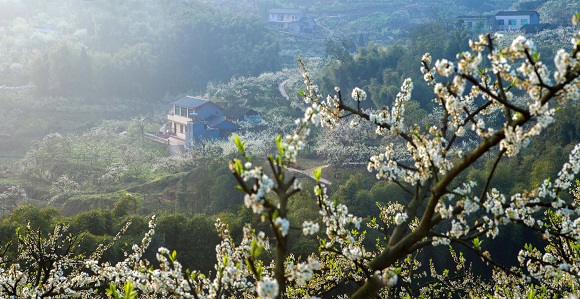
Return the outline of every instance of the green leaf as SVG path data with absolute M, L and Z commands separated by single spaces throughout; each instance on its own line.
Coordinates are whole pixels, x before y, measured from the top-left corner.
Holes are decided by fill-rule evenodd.
M 281 143 L 282 137 L 281 135 L 278 135 L 275 140 L 277 148 L 278 148 L 278 152 L 283 156 L 284 154 L 284 150 Z
M 251 244 L 250 252 L 252 257 L 254 257 L 254 251 L 255 253 L 257 246 L 258 248 L 257 242 L 258 241 L 254 239 Z
M 189 273 L 188 275 L 191 281 L 192 279 L 192 281 L 195 280 L 197 278 L 198 274 L 197 272 L 191 272 L 193 273 Z
M 251 262 L 249 258 L 246 258 L 245 260 L 246 266 L 247 266 L 249 270 L 250 268 L 251 270 L 252 266 Z
M 107 287 L 106 292 L 114 298 L 116 299 L 120 298 L 120 294 L 118 292 L 114 283 L 110 283 L 108 289 Z
M 239 135 L 236 134 L 234 137 L 234 142 L 240 153 L 245 154 L 245 143 L 240 140 Z
M 236 173 L 241 175 L 243 172 L 243 166 L 240 160 L 235 160 L 235 169 Z
M 136 298 L 137 293 L 134 289 L 134 286 L 132 282 L 130 281 L 126 281 L 124 285 L 124 298 L 126 298 L 131 299 Z
M 481 244 L 484 242 L 482 241 L 477 237 L 472 240 L 474 248 L 479 249 L 481 248 Z
M 169 257 L 172 262 L 175 262 L 176 258 L 176 254 L 177 254 L 175 250 L 174 249 Z
M 536 298 L 536 290 L 532 287 L 530 287 L 532 286 L 528 287 L 527 296 L 528 299 L 531 299 Z
M 318 184 L 319 181 L 320 183 L 322 168 L 316 168 L 318 169 L 313 169 L 313 174 L 314 178 Z

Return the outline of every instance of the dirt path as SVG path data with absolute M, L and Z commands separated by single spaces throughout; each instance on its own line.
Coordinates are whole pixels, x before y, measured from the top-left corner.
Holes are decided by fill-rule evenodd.
M 28 89 L 33 88 L 35 87 L 33 83 L 31 82 L 26 85 L 20 86 L 10 86 L 2 85 L 0 86 L 0 90 L 15 90 Z
M 288 100 L 289 100 L 289 97 L 285 90 L 285 86 L 289 80 L 289 79 L 284 80 L 286 81 L 281 82 L 278 86 L 279 91 L 282 96 Z
M 168 137 L 169 143 L 169 148 L 171 156 L 180 156 L 185 153 L 185 145 L 184 141 L 173 137 Z
M 303 174 L 314 179 L 313 170 L 314 168 L 303 170 L 297 169 L 289 167 L 287 169 L 292 172 Z M 332 183 L 329 181 L 323 178 L 321 178 L 320 181 L 321 182 L 327 185 L 331 185 Z M 330 164 L 326 164 L 328 165 L 324 165 L 319 167 L 317 167 L 322 169 L 330 166 Z
M 315 24 L 320 27 L 324 30 L 326 34 L 326 38 L 332 38 L 334 35 L 334 30 L 324 25 L 323 24 L 321 21 L 322 19 L 329 18 L 340 18 L 340 16 L 325 16 L 321 17 L 314 19 Z

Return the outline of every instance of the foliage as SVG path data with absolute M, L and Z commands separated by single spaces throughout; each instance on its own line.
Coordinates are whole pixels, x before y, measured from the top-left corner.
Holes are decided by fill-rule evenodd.
M 544 23 L 550 23 L 561 26 L 569 26 L 569 20 L 567 16 L 572 12 L 577 9 L 577 5 L 574 1 L 568 0 L 548 0 L 539 7 L 538 11 L 542 17 L 541 22 Z
M 138 145 L 142 142 L 140 136 L 121 134 L 128 124 L 119 122 L 108 122 L 81 135 L 64 136 L 60 134 L 51 134 L 35 144 L 25 157 L 18 162 L 14 171 L 24 184 L 51 184 L 51 201 L 65 199 L 78 192 L 80 187 L 84 190 L 93 189 L 103 190 L 103 187 L 111 188 L 118 182 L 138 175 L 151 169 L 154 157 L 160 157 L 164 152 L 152 144 L 148 148 Z
M 406 43 L 399 42 L 391 44 L 385 46 L 371 43 L 367 46 L 360 48 L 353 57 L 348 50 L 348 45 L 344 43 L 340 44 L 330 42 L 327 46 L 327 55 L 334 59 L 334 63 L 328 64 L 320 74 L 321 78 L 320 87 L 325 92 L 330 92 L 336 84 L 347 90 L 353 89 L 355 84 L 367 91 L 374 107 L 379 108 L 385 105 L 391 105 L 400 89 L 395 83 L 405 78 L 411 77 L 415 83 L 414 96 L 419 100 L 422 107 L 432 109 L 428 100 L 431 92 L 426 84 L 421 83 L 423 76 L 416 67 L 416 63 L 426 51 L 436 54 L 448 59 L 452 58 L 458 52 L 467 50 L 465 46 L 469 37 L 468 31 L 450 30 L 439 24 L 420 25 L 411 32 Z M 362 103 L 365 107 L 369 107 L 371 103 Z M 442 36 L 448 36 L 448 38 L 439 38 Z
M 175 94 L 193 89 L 200 91 L 210 81 L 225 81 L 234 76 L 256 75 L 262 72 L 278 69 L 280 65 L 278 42 L 268 31 L 259 16 L 234 9 L 228 9 L 200 1 L 159 2 L 135 1 L 121 3 L 105 2 L 86 2 L 48 3 L 28 0 L 8 2 L 29 9 L 21 11 L 17 9 L 0 24 L 4 33 L 1 38 L 0 77 L 7 78 L 12 85 L 25 85 L 32 81 L 39 95 L 98 97 L 120 97 L 156 100 L 168 93 Z
M 570 153 L 560 169 L 555 164 L 565 149 L 554 149 L 551 144 L 535 145 L 539 137 L 553 131 L 561 132 L 576 125 L 576 102 L 580 97 L 580 33 L 576 27 L 571 50 L 557 50 L 553 72 L 542 62 L 534 44 L 522 35 L 509 42 L 501 34 L 485 35 L 469 43 L 470 50 L 458 53 L 455 62 L 442 57 L 433 64 L 430 53 L 421 58 L 421 76 L 434 94 L 432 113 L 408 116 L 414 82 L 407 78 L 392 99 L 372 109 L 364 89 L 354 86 L 348 100 L 339 88 L 324 99 L 303 64 L 306 108 L 295 129 L 277 137 L 266 162 L 251 157 L 252 144 L 237 136 L 232 139 L 239 156 L 229 161 L 229 169 L 249 211 L 237 215 L 248 222 L 262 220 L 254 227 L 246 223 L 238 239 L 221 219 L 215 222 L 219 238 L 213 270 L 188 270 L 178 259 L 178 253 L 161 246 L 153 262 L 149 246 L 162 245 L 152 237 L 157 224 L 153 216 L 141 243 L 129 239 L 123 255 L 114 261 L 101 259 L 124 232 L 134 236 L 136 230 L 122 226 L 121 234 L 86 254 L 77 254 L 81 241 L 64 226 L 56 226 L 50 235 L 30 225 L 17 231 L 17 248 L 12 259 L 3 258 L 0 295 L 20 297 L 92 297 L 107 294 L 112 297 L 179 298 L 218 297 L 309 298 L 347 293 L 353 298 L 470 296 L 564 297 L 578 290 L 579 197 L 580 145 L 574 132 L 553 138 L 562 138 Z M 367 167 L 380 182 L 370 182 L 360 174 L 349 177 L 332 195 L 323 181 L 321 168 L 313 169 L 314 186 L 309 186 L 287 171 L 298 163 L 298 155 L 308 151 L 307 144 L 312 127 L 339 127 L 346 124 L 349 119 L 351 129 L 373 129 L 379 137 L 368 142 L 379 150 L 370 154 Z M 58 177 L 53 193 L 68 196 L 70 190 L 78 190 L 57 162 L 75 141 L 54 134 L 37 148 L 54 153 L 29 164 L 42 169 L 35 178 L 40 181 Z M 162 237 L 184 243 L 180 233 L 195 235 L 209 226 L 206 218 L 168 216 L 167 222 L 159 221 L 158 230 L 166 233 Z M 105 233 L 113 216 L 129 217 L 128 209 L 139 200 L 127 193 L 113 211 L 81 216 L 107 228 L 93 233 Z M 506 251 L 493 244 L 506 237 L 501 231 L 520 231 L 515 236 L 530 234 L 511 263 L 505 259 Z M 208 189 L 202 192 L 223 195 L 223 201 L 232 198 L 218 186 L 210 186 L 210 180 L 226 181 L 226 174 L 209 166 L 211 171 L 195 178 Z M 146 164 L 124 150 L 119 156 L 127 166 L 118 169 L 138 173 Z M 529 173 L 530 180 L 510 184 L 511 169 Z M 483 279 L 473 273 L 480 260 L 492 273 L 492 279 Z M 525 151 L 546 149 L 551 158 L 539 161 Z M 187 187 L 183 180 L 175 199 L 186 202 Z M 312 207 L 315 213 L 298 214 L 302 206 Z M 146 225 L 141 217 L 132 217 L 138 228 Z M 318 241 L 318 252 L 303 240 Z M 449 252 L 448 262 L 440 261 L 443 250 Z M 379 210 L 369 214 L 373 201 Z M 26 214 L 25 208 L 17 210 L 15 215 Z M 515 237 L 506 244 L 515 248 Z M 207 159 L 208 166 L 221 161 Z M 558 117 L 565 121 L 552 127 Z M 357 130 L 344 132 L 361 136 Z M 206 245 L 198 248 L 207 253 Z
M 514 192 L 511 198 L 490 185 L 501 156 L 516 156 L 537 135 L 554 120 L 555 105 L 565 105 L 567 99 L 578 99 L 580 68 L 576 59 L 580 54 L 579 33 L 576 33 L 571 54 L 558 50 L 553 84 L 545 66 L 539 60 L 532 42 L 519 36 L 506 48 L 494 48 L 502 35 L 484 36 L 471 44 L 472 52 L 459 53 L 457 65 L 445 59 L 438 60 L 432 69 L 430 54 L 422 58 L 424 78 L 433 88 L 443 112 L 440 127 L 432 123 L 424 129 L 414 125 L 407 128 L 403 125 L 405 104 L 409 100 L 412 84 L 407 79 L 393 104 L 392 110 L 365 111 L 359 104 L 367 95 L 356 87 L 351 94 L 357 106 L 348 106 L 337 88 L 337 95 L 321 100 L 306 71 L 306 101 L 312 103 L 294 134 L 276 140 L 279 154 L 269 157 L 270 176 L 260 167 L 252 166 L 242 143 L 238 142 L 243 159 L 230 162 L 230 168 L 246 195 L 245 204 L 266 221 L 275 235 L 276 257 L 266 277 L 263 268 L 254 271 L 252 250 L 248 259 L 248 269 L 264 284 L 257 283 L 258 291 L 275 278 L 278 285 L 267 289 L 278 296 L 293 296 L 306 293 L 320 295 L 350 280 L 362 286 L 353 294 L 353 298 L 366 298 L 374 294 L 406 296 L 438 294 L 449 273 L 431 274 L 433 281 L 427 285 L 421 284 L 421 262 L 415 257 L 432 246 L 455 243 L 476 254 L 494 269 L 496 274 L 506 277 L 518 286 L 539 287 L 535 292 L 559 296 L 575 288 L 576 279 L 567 279 L 564 285 L 552 275 L 558 260 L 533 253 L 530 246 L 520 253 L 521 270 L 514 270 L 497 263 L 493 252 L 483 250 L 481 237 L 495 238 L 504 226 L 515 223 L 537 232 L 548 240 L 548 248 L 560 248 L 550 244 L 549 236 L 556 235 L 574 242 L 579 241 L 575 232 L 576 204 L 562 200 L 558 194 L 571 188 L 570 182 L 578 173 L 578 145 L 574 148 L 555 181 L 545 180 L 536 188 L 522 193 Z M 285 268 L 279 265 L 287 255 L 289 222 L 286 218 L 288 203 L 293 194 L 300 191 L 294 177 L 286 178 L 283 168 L 296 162 L 296 152 L 303 150 L 309 122 L 324 126 L 336 126 L 340 118 L 349 114 L 377 125 L 377 133 L 402 138 L 407 144 L 406 155 L 400 155 L 390 143 L 386 152 L 370 157 L 369 170 L 377 171 L 377 178 L 385 178 L 397 183 L 411 198 L 407 203 L 389 202 L 380 217 L 385 235 L 373 252 L 363 245 L 365 232 L 359 231 L 360 219 L 348 213 L 348 208 L 328 198 L 325 187 L 320 181 L 315 189 L 327 237 L 321 240 L 321 254 L 314 266 L 309 263 L 306 281 L 313 279 L 307 286 L 302 280 L 292 281 L 296 272 L 305 269 L 303 264 L 298 267 L 291 258 Z M 476 194 L 477 182 L 464 182 L 460 176 L 478 160 L 494 161 L 483 186 Z M 473 148 L 463 148 L 456 140 L 462 137 L 469 128 L 477 134 L 478 144 Z M 503 88 L 503 84 L 510 84 L 528 93 L 525 102 L 513 102 L 512 90 Z M 474 280 L 466 279 L 463 284 L 454 285 L 455 290 L 468 293 L 478 287 L 485 291 L 485 286 L 473 286 Z M 552 215 L 567 227 L 545 225 L 545 220 L 535 217 L 541 212 Z M 483 50 L 489 50 L 490 68 L 480 68 Z M 435 74 L 454 79 L 448 83 L 437 83 Z M 312 222 L 304 222 L 304 233 L 309 235 Z M 334 270 L 340 271 L 342 280 L 332 280 Z M 513 60 L 522 64 L 513 72 L 510 64 Z M 561 271 L 569 271 L 568 263 L 557 267 Z M 265 195 L 269 192 L 276 193 L 277 201 Z M 494 114 L 503 114 L 504 121 L 498 121 Z M 371 223 L 370 228 L 381 229 L 382 225 Z M 571 253 L 558 252 L 565 260 Z M 496 158 L 489 157 L 488 152 L 497 152 Z M 320 172 L 314 172 L 315 179 L 320 180 Z M 464 265 L 462 257 L 455 262 Z M 325 269 L 317 276 L 318 267 Z

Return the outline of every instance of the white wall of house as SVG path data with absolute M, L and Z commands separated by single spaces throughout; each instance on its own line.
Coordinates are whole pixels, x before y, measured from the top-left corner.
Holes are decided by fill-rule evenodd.
M 540 17 L 538 13 L 534 11 L 535 12 L 520 12 L 522 13 L 514 12 L 502 12 L 498 13 L 495 17 L 497 21 L 498 30 L 512 30 L 519 29 L 523 26 L 529 24 L 540 24 Z
M 270 13 L 269 16 L 269 21 L 272 22 L 292 22 L 299 21 L 301 17 L 299 13 Z
M 172 121 L 171 124 L 171 130 L 174 130 L 175 135 L 174 136 L 179 139 L 185 140 L 186 136 L 187 124 L 185 124 L 178 122 Z
M 498 29 L 501 30 L 513 30 L 521 28 L 523 25 L 530 24 L 531 22 L 531 18 L 528 14 L 527 16 L 496 16 L 496 19 L 498 23 Z
M 268 17 L 269 22 L 276 23 L 289 23 L 301 21 L 304 17 L 304 13 L 302 10 L 296 9 L 273 9 L 269 11 L 269 19 Z
M 168 115 L 167 118 L 171 123 L 171 125 L 170 129 L 175 133 L 175 137 L 185 140 L 187 123 L 190 119 L 189 117 L 180 115 L 181 113 L 180 108 L 182 107 L 177 107 L 177 110 L 175 106 L 174 105 L 174 109 L 171 114 Z M 189 108 L 188 114 L 193 112 L 193 110 Z

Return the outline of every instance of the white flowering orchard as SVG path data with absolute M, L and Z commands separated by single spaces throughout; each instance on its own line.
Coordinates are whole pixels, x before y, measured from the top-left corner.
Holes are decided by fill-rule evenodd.
M 21 253 L 15 261 L 3 261 L 0 277 L 0 297 L 49 297 L 94 297 L 106 293 L 115 298 L 307 298 L 330 296 L 346 290 L 351 298 L 392 297 L 443 297 L 452 292 L 473 297 L 565 297 L 580 289 L 580 188 L 575 181 L 580 171 L 580 144 L 575 147 L 557 177 L 523 193 L 504 194 L 492 185 L 492 178 L 503 156 L 515 156 L 549 125 L 555 121 L 556 109 L 580 98 L 580 32 L 575 33 L 570 50 L 561 50 L 556 53 L 554 73 L 540 60 L 533 43 L 523 37 L 516 38 L 509 47 L 497 47 L 502 35 L 485 35 L 470 43 L 471 51 L 459 53 L 456 61 L 438 60 L 433 63 L 429 53 L 422 58 L 421 67 L 426 82 L 433 87 L 436 115 L 441 115 L 440 124 L 427 126 L 405 123 L 405 105 L 411 98 L 413 82 L 405 80 L 393 106 L 375 110 L 363 110 L 360 105 L 367 95 L 358 87 L 350 93 L 357 107 L 349 107 L 337 87 L 335 95 L 321 97 L 308 72 L 304 68 L 305 98 L 308 107 L 303 118 L 297 120 L 294 133 L 276 138 L 277 153 L 269 156 L 265 168 L 253 164 L 242 140 L 236 138 L 235 143 L 243 158 L 230 161 L 230 169 L 245 197 L 243 203 L 268 224 L 272 233 L 257 232 L 247 223 L 241 244 L 234 244 L 227 226 L 218 221 L 216 227 L 223 241 L 216 247 L 217 261 L 215 272 L 208 274 L 183 269 L 174 252 L 159 248 L 157 268 L 141 257 L 154 231 L 154 222 L 140 245 L 135 245 L 123 261 L 113 265 L 98 260 L 107 246 L 101 245 L 92 256 L 84 258 L 65 253 L 59 248 L 73 248 L 76 242 L 73 236 L 64 236 L 60 227 L 47 239 L 32 231 L 21 234 Z M 302 188 L 300 182 L 286 171 L 305 147 L 311 126 L 333 127 L 340 124 L 339 119 L 351 117 L 356 124 L 369 121 L 377 134 L 388 135 L 400 142 L 387 144 L 377 153 L 368 157 L 368 170 L 376 174 L 376 178 L 393 182 L 412 198 L 404 204 L 387 198 L 378 204 L 381 217 L 363 222 L 362 217 L 350 213 L 348 207 L 334 200 L 320 179 L 320 169 L 312 173 L 317 182 L 314 191 L 319 210 L 319 218 L 292 224 L 288 218 L 289 203 Z M 486 250 L 486 239 L 495 238 L 508 223 L 524 226 L 542 236 L 545 244 L 540 249 L 528 244 L 517 255 L 521 267 L 507 267 L 495 261 L 499 253 Z M 289 252 L 289 245 L 296 236 L 288 233 L 290 229 L 302 230 L 302 236 L 317 235 L 320 250 L 306 257 L 296 257 Z M 437 269 L 433 262 L 426 265 L 416 255 L 440 245 L 455 245 L 449 249 L 456 269 Z M 489 282 L 474 278 L 465 256 L 457 248 L 471 252 L 492 268 L 494 277 Z M 491 160 L 486 180 L 478 183 L 465 180 L 465 174 L 476 162 Z M 375 230 L 381 234 L 373 247 L 363 246 L 367 230 Z M 469 148 L 460 139 L 466 134 L 474 136 Z M 516 89 L 527 95 L 524 100 L 513 100 Z M 264 253 L 270 251 L 271 261 Z
M 411 100 L 413 85 L 410 79 L 405 81 L 392 107 L 375 110 L 361 109 L 360 102 L 366 99 L 365 91 L 357 87 L 350 93 L 356 107 L 347 106 L 338 87 L 335 94 L 322 99 L 306 70 L 303 77 L 307 88 L 303 95 L 309 106 L 303 119 L 297 121 L 297 135 L 277 139 L 279 153 L 269 158 L 269 179 L 244 180 L 248 173 L 264 172 L 260 169 L 243 169 L 241 161 L 233 161 L 230 168 L 249 198 L 261 195 L 262 183 L 278 195 L 279 204 L 275 205 L 262 197 L 260 212 L 276 234 L 277 258 L 270 268 L 277 280 L 281 297 L 291 297 L 297 294 L 322 296 L 333 289 L 352 282 L 359 286 L 350 296 L 354 298 L 367 298 L 377 294 L 383 296 L 417 296 L 421 294 L 439 294 L 449 276 L 448 269 L 439 274 L 431 265 L 431 274 L 424 273 L 420 262 L 414 259 L 417 253 L 433 246 L 455 244 L 474 253 L 493 268 L 496 276 L 504 275 L 521 286 L 524 294 L 528 287 L 542 289 L 544 295 L 561 295 L 578 287 L 577 266 L 565 261 L 576 253 L 570 248 L 563 257 L 554 244 L 559 237 L 578 245 L 580 228 L 579 209 L 574 202 L 564 201 L 558 194 L 569 191 L 580 170 L 579 145 L 574 149 L 559 175 L 552 183 L 548 179 L 537 189 L 515 194 L 503 194 L 491 185 L 491 179 L 502 156 L 515 156 L 549 125 L 555 121 L 556 107 L 580 99 L 580 32 L 576 32 L 570 51 L 559 50 L 555 59 L 555 72 L 551 75 L 547 65 L 540 61 L 533 42 L 523 37 L 518 37 L 505 49 L 496 46 L 502 38 L 500 34 L 483 36 L 470 43 L 471 51 L 459 53 L 456 61 L 438 60 L 433 64 L 430 54 L 423 56 L 421 69 L 426 82 L 433 87 L 436 103 L 441 116 L 440 124 L 427 127 L 404 123 L 405 103 Z M 286 178 L 284 168 L 292 164 L 306 140 L 309 125 L 333 127 L 339 125 L 339 119 L 351 117 L 350 125 L 357 126 L 364 120 L 374 124 L 376 134 L 398 137 L 406 147 L 406 152 L 396 151 L 397 145 L 390 142 L 378 153 L 369 157 L 368 170 L 375 173 L 377 178 L 393 181 L 413 197 L 406 206 L 387 200 L 381 208 L 381 219 L 367 223 L 367 228 L 382 231 L 385 235 L 374 248 L 365 248 L 362 241 L 365 235 L 360 218 L 349 213 L 347 207 L 333 200 L 320 181 L 315 188 L 321 218 L 301 223 L 304 236 L 321 229 L 324 234 L 320 239 L 319 270 L 313 273 L 310 283 L 297 285 L 287 278 L 296 270 L 292 267 L 279 267 L 276 262 L 285 260 L 278 255 L 287 253 L 287 204 L 296 189 L 290 187 L 295 178 Z M 520 252 L 521 269 L 510 269 L 495 262 L 494 253 L 485 250 L 484 238 L 495 238 L 504 226 L 512 222 L 539 232 L 548 241 L 547 254 L 529 245 Z M 468 292 L 476 288 L 494 294 L 493 284 L 477 283 L 465 266 L 466 260 L 452 251 L 458 272 L 463 272 L 464 281 L 452 284 L 454 288 Z M 485 182 L 466 182 L 462 176 L 475 162 L 487 159 L 495 160 Z M 468 133 L 475 137 L 478 145 L 467 148 L 459 140 Z M 544 215 L 553 215 L 558 221 L 558 227 L 543 222 Z M 515 88 L 526 93 L 525 101 L 514 101 Z M 418 282 L 434 279 L 432 285 Z M 241 151 L 247 159 L 242 143 Z

